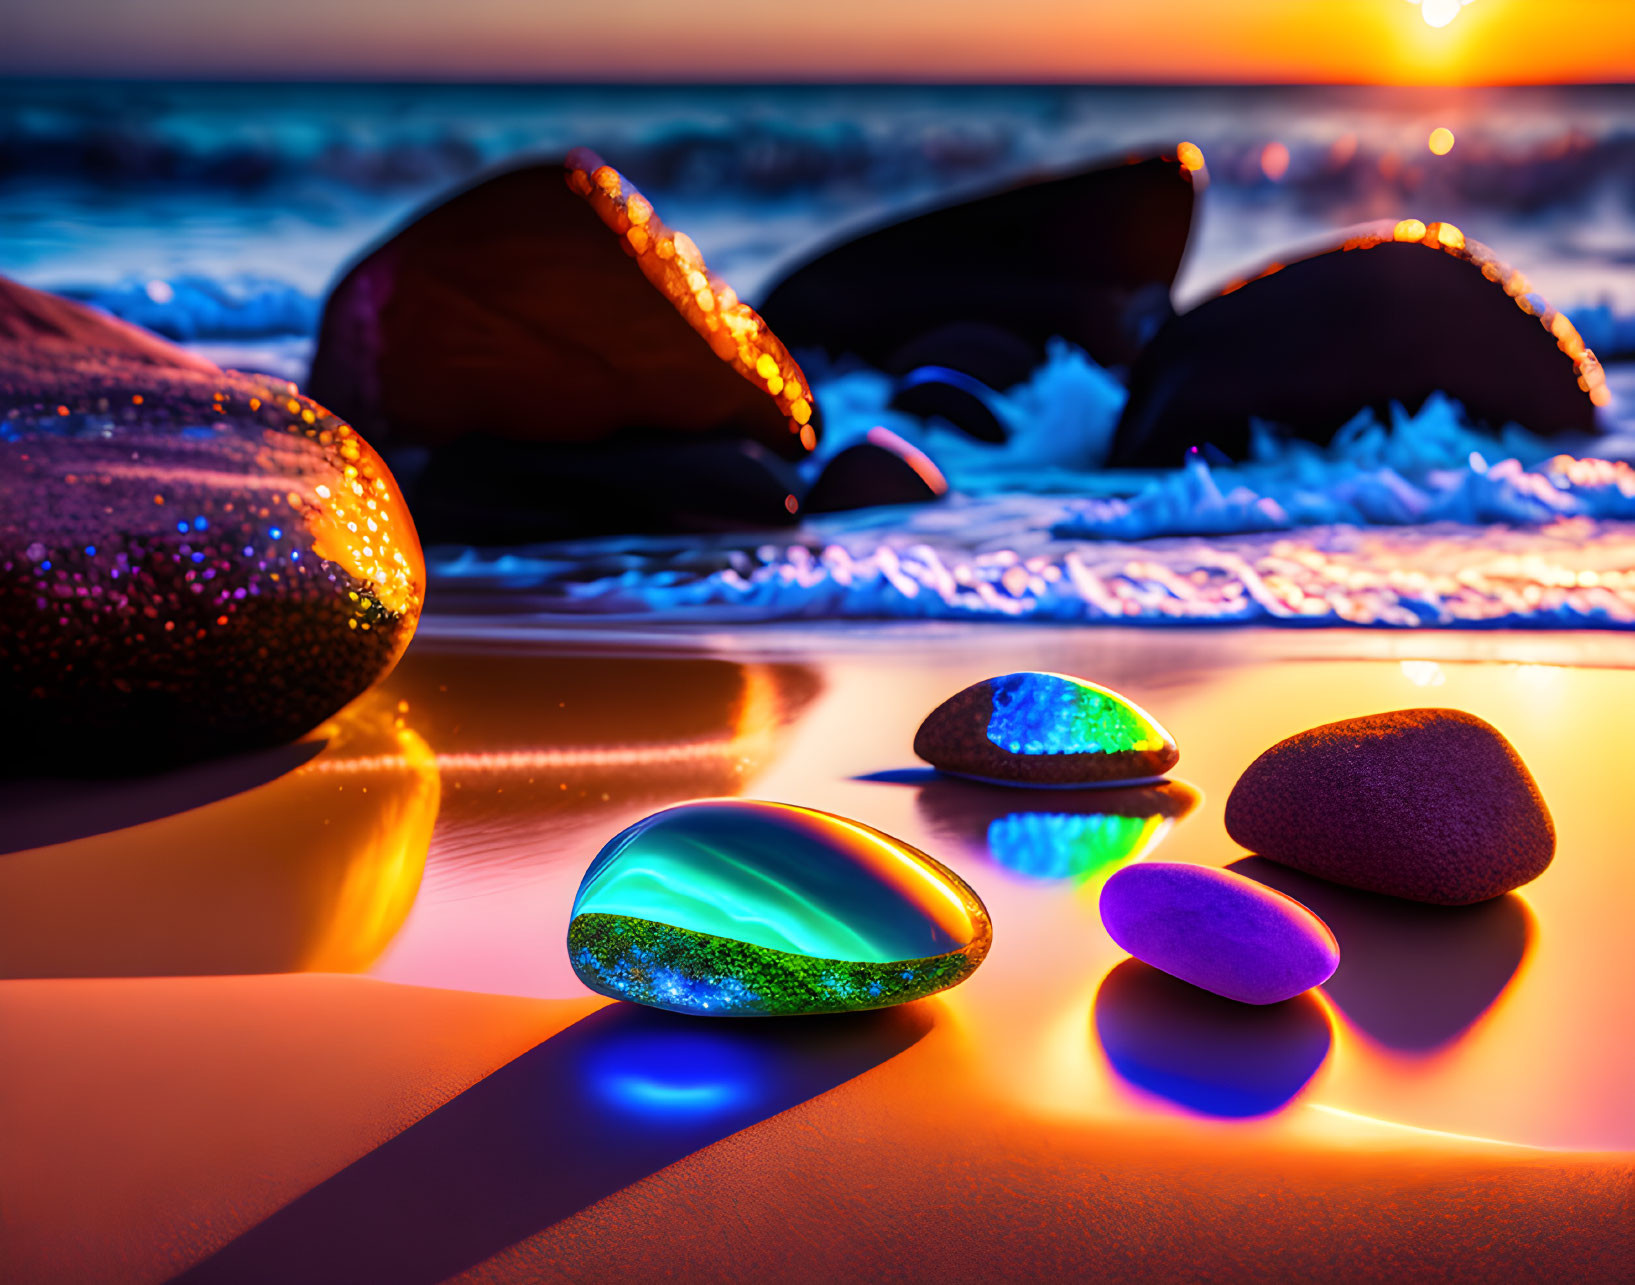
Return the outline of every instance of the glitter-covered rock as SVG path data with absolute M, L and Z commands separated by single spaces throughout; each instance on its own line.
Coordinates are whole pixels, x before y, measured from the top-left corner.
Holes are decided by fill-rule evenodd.
M 1226 802 L 1225 823 L 1231 838 L 1259 855 L 1336 883 L 1417 901 L 1459 906 L 1500 896 L 1539 877 L 1554 858 L 1554 824 L 1537 785 L 1516 750 L 1496 728 L 1466 711 L 1433 708 L 1394 711 L 1326 724 L 1295 735 L 1268 749 L 1243 773 Z
M 166 360 L 162 340 L 157 355 L 121 346 L 49 343 L 0 335 L 0 722 L 7 728 L 0 769 L 9 772 L 150 770 L 171 763 L 277 744 L 305 733 L 367 689 L 393 667 L 415 630 L 426 580 L 416 532 L 393 480 L 379 457 L 350 427 L 282 382 Z
M 1251 1004 L 1269 1004 L 1287 1000 L 1328 980 L 1339 963 L 1339 947 L 1324 922 L 1298 902 L 1239 874 L 1216 868 L 1165 862 L 1139 862 L 1117 871 L 1104 886 L 1099 900 L 1102 921 L 1113 941 L 1138 959 L 1191 984 L 1233 1000 Z
M 1388 420 L 1394 403 L 1415 411 L 1438 390 L 1462 404 L 1469 416 L 1498 428 L 1512 422 L 1540 434 L 1595 431 L 1595 408 L 1610 399 L 1601 366 L 1566 316 L 1552 309 L 1522 276 L 1451 224 L 1408 220 L 1346 241 L 1334 250 L 1270 269 L 1167 323 L 1131 368 L 1128 396 L 1109 457 L 1115 466 L 1178 467 L 1192 446 L 1212 445 L 1236 460 L 1249 458 L 1254 420 L 1323 444 L 1359 412 L 1370 408 Z
M 851 1011 L 891 1006 L 932 994 L 961 982 L 982 962 L 991 942 L 991 927 L 983 904 L 956 875 L 925 854 L 861 823 L 812 809 L 764 801 L 708 800 L 676 806 L 648 817 L 612 839 L 590 865 L 574 902 L 568 935 L 569 960 L 580 979 L 597 993 L 675 1011 L 712 1016 L 769 1016 Z
M 1185 250 L 1194 208 L 1193 172 L 1172 153 L 1023 182 L 893 221 L 832 245 L 790 271 L 766 293 L 761 311 L 788 344 L 856 355 L 882 369 L 919 338 L 959 323 L 995 328 L 1041 350 L 1056 335 L 1084 348 L 1101 364 L 1128 363 L 1156 323 L 1170 312 L 1169 291 Z
M 986 679 L 957 693 L 932 711 L 915 734 L 914 753 L 941 771 L 1004 784 L 1063 787 L 1137 783 L 1157 779 L 1177 764 L 1180 752 L 1170 735 L 1144 710 L 1114 692 L 1085 680 L 1052 673 L 1027 671 Z

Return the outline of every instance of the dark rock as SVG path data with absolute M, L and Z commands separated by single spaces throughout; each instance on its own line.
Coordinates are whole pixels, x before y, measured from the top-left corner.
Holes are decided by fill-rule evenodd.
M 1537 433 L 1595 430 L 1595 405 L 1606 397 L 1601 368 L 1566 319 L 1526 289 L 1525 281 L 1449 225 L 1407 222 L 1398 234 L 1355 238 L 1338 249 L 1281 267 L 1222 294 L 1166 324 L 1131 369 L 1130 394 L 1115 435 L 1111 463 L 1131 467 L 1177 467 L 1190 446 L 1211 443 L 1236 460 L 1248 456 L 1252 419 L 1267 421 L 1300 438 L 1324 444 L 1361 409 L 1386 413 L 1393 402 L 1415 411 L 1433 391 L 1446 392 L 1477 421 L 1496 426 L 1514 422 Z
M 387 450 L 388 459 L 400 474 L 422 538 L 428 543 L 521 544 L 596 534 L 702 532 L 788 526 L 798 520 L 800 484 L 793 468 L 757 443 L 719 440 L 623 443 L 617 449 L 595 445 L 553 447 L 473 434 L 436 447 Z
M 886 359 L 881 368 L 891 374 L 906 375 L 922 367 L 940 367 L 958 371 L 993 389 L 1007 389 L 1025 380 L 1044 359 L 1043 348 L 999 327 L 981 322 L 954 322 L 913 338 Z
M 884 428 L 871 429 L 866 439 L 845 449 L 828 462 L 801 506 L 806 513 L 823 513 L 873 506 L 928 502 L 946 494 L 949 485 L 929 457 Z
M 168 764 L 275 745 L 308 732 L 388 673 L 412 637 L 426 581 L 417 536 L 397 486 L 379 456 L 348 426 L 283 383 L 171 361 L 164 341 L 114 334 L 113 346 L 85 347 L 74 328 L 39 339 L 12 327 L 0 342 L 0 721 L 6 728 L 0 773 L 153 771 Z
M 1135 354 L 1142 322 L 1130 314 L 1150 312 L 1155 283 L 1165 295 L 1178 269 L 1191 225 L 1194 193 L 1191 174 L 1172 157 L 1151 157 L 1015 185 L 895 221 L 823 250 L 772 286 L 761 308 L 767 320 L 790 346 L 820 348 L 884 366 L 909 343 L 951 325 L 973 323 L 1002 330 L 1039 349 L 1054 335 L 1078 344 L 1104 365 L 1127 363 Z
M 669 441 L 708 438 L 752 440 L 788 458 L 801 458 L 817 443 L 817 420 L 805 377 L 764 323 L 707 269 L 690 239 L 669 229 L 626 179 L 581 149 L 564 163 L 524 166 L 488 179 L 418 216 L 349 270 L 327 299 L 309 383 L 312 394 L 384 441 L 437 446 L 475 432 L 522 442 L 577 446 L 635 438 Z
M 1327 724 L 1293 736 L 1266 751 L 1243 773 L 1226 802 L 1225 823 L 1231 838 L 1261 856 L 1341 884 L 1416 901 L 1458 906 L 1499 896 L 1537 878 L 1554 858 L 1554 825 L 1537 786 L 1515 749 L 1494 727 L 1469 713 L 1448 709 L 1416 709 L 1379 714 Z
M 973 439 L 999 444 L 1008 440 L 1008 433 L 988 404 L 984 394 L 991 390 L 978 381 L 960 371 L 944 367 L 920 367 L 901 380 L 889 404 L 892 409 L 924 419 L 938 419 L 964 432 Z

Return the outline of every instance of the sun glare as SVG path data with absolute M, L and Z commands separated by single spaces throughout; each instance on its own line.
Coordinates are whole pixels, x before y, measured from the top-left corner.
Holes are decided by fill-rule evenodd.
M 1410 0 L 1420 5 L 1423 20 L 1433 28 L 1446 27 L 1458 16 L 1463 6 L 1472 0 Z

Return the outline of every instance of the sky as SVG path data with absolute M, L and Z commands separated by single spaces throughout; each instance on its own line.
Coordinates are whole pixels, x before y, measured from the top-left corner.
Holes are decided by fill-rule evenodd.
M 1635 0 L 1467 0 L 1445 27 L 1432 27 L 1416 0 L 849 0 L 224 0 L 0 0 L 0 74 L 286 79 L 805 80 L 1011 80 L 1483 84 L 1635 80 Z M 1455 0 L 1423 0 L 1433 17 L 1447 19 Z

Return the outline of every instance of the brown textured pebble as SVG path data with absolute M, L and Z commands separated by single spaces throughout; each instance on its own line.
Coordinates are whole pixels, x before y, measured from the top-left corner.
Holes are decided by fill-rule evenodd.
M 147 771 L 171 763 L 276 744 L 302 735 L 389 672 L 414 632 L 426 581 L 417 535 L 394 481 L 376 453 L 347 425 L 282 381 L 218 370 L 151 338 L 70 326 L 0 328 L 0 724 L 6 728 L 0 771 Z M 80 321 L 72 305 L 45 297 L 69 323 Z
M 1538 787 L 1512 745 L 1492 725 L 1462 710 L 1413 708 L 1340 721 L 1301 732 L 1266 751 L 1243 773 L 1226 802 L 1225 824 L 1232 839 L 1262 856 L 1337 883 L 1421 902 L 1458 905 L 1488 900 L 1528 883 L 1546 870 L 1555 852 L 1554 825 Z

